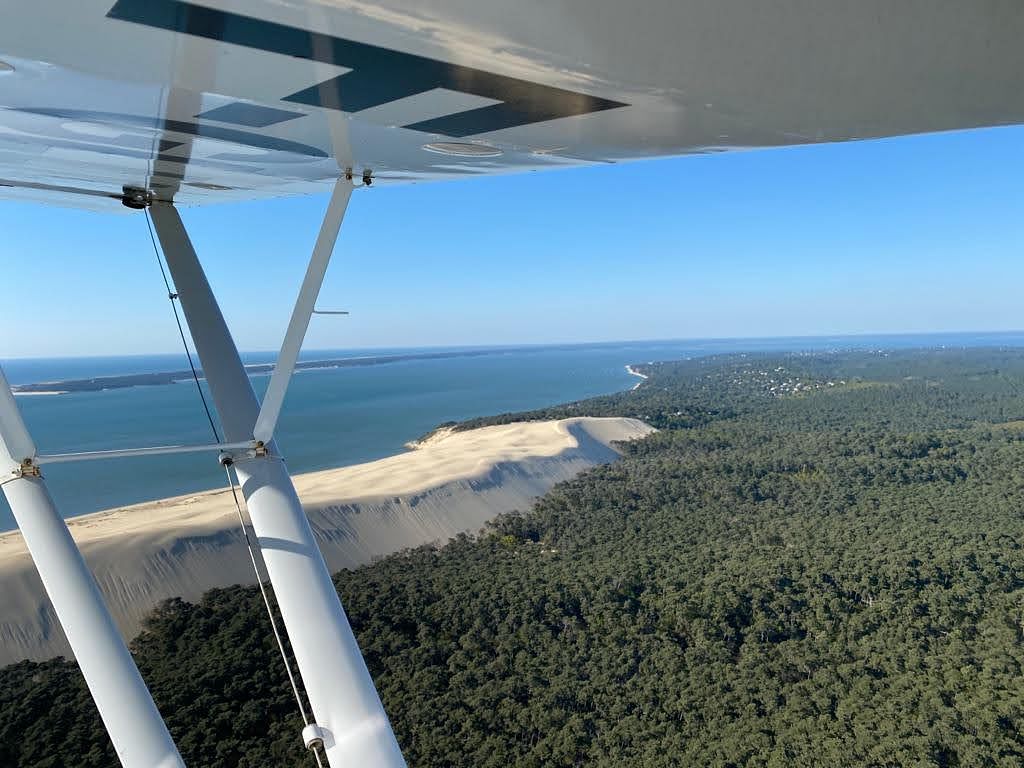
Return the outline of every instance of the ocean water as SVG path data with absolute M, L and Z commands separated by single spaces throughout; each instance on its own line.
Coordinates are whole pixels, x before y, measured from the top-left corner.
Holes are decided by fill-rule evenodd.
M 876 349 L 954 346 L 1024 346 L 1024 334 L 997 333 L 734 340 L 694 340 L 497 348 L 484 355 L 412 360 L 370 366 L 304 370 L 293 378 L 276 436 L 291 471 L 297 473 L 364 462 L 401 452 L 405 443 L 428 432 L 441 422 L 534 408 L 628 389 L 638 381 L 624 369 L 629 364 L 739 351 L 797 351 L 859 348 Z M 18 397 L 19 405 L 41 453 L 102 450 L 169 444 L 211 442 L 211 434 L 193 383 L 181 383 L 49 396 Z M 212 453 L 109 460 L 50 465 L 45 469 L 50 489 L 63 515 L 70 517 L 111 507 L 225 486 L 225 477 Z M 187 365 L 180 355 L 8 360 L 2 364 L 12 384 L 182 369 Z M 374 354 L 398 354 L 449 350 L 382 349 L 305 351 L 302 358 L 310 360 Z M 0 495 L 0 531 L 14 527 L 6 502 Z M 273 353 L 245 354 L 246 363 L 272 362 Z M 261 397 L 269 377 L 265 375 L 252 378 Z

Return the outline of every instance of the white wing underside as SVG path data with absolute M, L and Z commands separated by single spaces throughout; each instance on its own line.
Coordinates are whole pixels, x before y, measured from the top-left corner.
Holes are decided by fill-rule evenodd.
M 772 4 L 743 0 L 660 0 L 633 4 L 610 0 L 525 1 L 514 5 L 486 0 L 205 0 L 200 4 L 174 0 L 1 0 L 0 16 L 0 196 L 117 210 L 123 186 L 152 189 L 159 198 L 190 204 L 322 192 L 341 174 L 372 175 L 374 183 L 407 183 L 707 152 L 850 140 L 1024 122 L 1024 6 L 1010 0 L 859 0 L 781 0 Z

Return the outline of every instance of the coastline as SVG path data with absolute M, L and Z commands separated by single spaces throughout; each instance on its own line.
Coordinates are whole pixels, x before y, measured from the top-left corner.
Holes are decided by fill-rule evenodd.
M 64 379 L 18 384 L 11 387 L 14 394 L 69 394 L 75 392 L 89 392 L 114 390 L 145 386 L 160 386 L 192 381 L 193 375 L 192 370 L 173 370 L 96 376 L 87 378 Z M 360 355 L 310 360 L 300 360 L 295 365 L 295 373 L 309 370 L 365 367 L 413 361 L 479 357 L 510 351 L 501 349 L 465 349 L 446 351 L 440 350 L 371 355 Z M 250 377 L 270 376 L 277 362 L 245 364 L 244 368 Z M 205 379 L 201 369 L 197 369 L 198 378 Z
M 638 377 L 642 380 L 638 382 L 631 388 L 631 391 L 638 389 L 643 384 L 643 380 L 647 380 L 649 376 L 635 369 L 633 365 L 626 365 L 625 368 L 628 374 Z
M 442 544 L 461 533 L 476 533 L 491 519 L 503 513 L 528 510 L 534 499 L 585 469 L 617 459 L 616 442 L 641 438 L 654 430 L 636 419 L 579 417 L 552 421 L 522 422 L 433 435 L 413 450 L 363 464 L 294 475 L 295 485 L 330 571 L 353 568 L 401 550 L 430 543 Z M 135 637 L 144 618 L 159 601 L 172 597 L 194 600 L 213 587 L 256 583 L 228 490 L 217 489 L 69 518 L 68 524 L 124 637 Z M 0 666 L 25 659 L 41 660 L 68 653 L 67 644 L 18 531 L 0 534 L 0 579 L 6 587 L 0 594 Z

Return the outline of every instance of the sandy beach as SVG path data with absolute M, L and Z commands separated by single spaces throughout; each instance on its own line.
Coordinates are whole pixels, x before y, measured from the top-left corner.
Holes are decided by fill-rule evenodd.
M 642 380 L 638 382 L 632 387 L 632 390 L 636 390 L 638 388 L 642 385 L 643 381 L 649 378 L 649 376 L 638 371 L 631 365 L 626 365 L 625 368 L 628 374 L 638 377 Z
M 408 452 L 369 463 L 294 476 L 294 481 L 330 569 L 351 568 L 403 549 L 433 542 L 442 543 L 462 532 L 477 532 L 488 520 L 504 512 L 527 509 L 536 497 L 586 468 L 615 459 L 614 442 L 639 438 L 654 430 L 641 421 L 619 418 L 580 418 L 555 421 L 518 423 L 459 432 L 440 430 Z M 137 633 L 143 618 L 159 600 L 174 596 L 194 601 L 212 587 L 255 582 L 229 492 L 225 489 L 200 493 L 104 511 L 68 520 L 69 526 L 90 567 L 124 636 L 129 639 Z M 0 536 L 0 666 L 25 658 L 42 659 L 68 653 L 66 642 L 19 533 L 13 532 Z

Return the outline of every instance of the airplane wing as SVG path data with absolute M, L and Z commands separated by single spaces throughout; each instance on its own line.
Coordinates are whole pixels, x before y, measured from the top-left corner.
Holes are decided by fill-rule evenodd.
M 0 196 L 119 210 L 122 187 L 150 188 L 159 199 L 191 204 L 320 192 L 345 172 L 380 183 L 407 183 L 720 151 L 840 141 L 1024 122 L 1024 6 L 1014 0 L 782 0 L 768 3 L 745 0 L 522 0 L 514 5 L 486 0 L 39 0 L 3 0 L 0 16 Z

